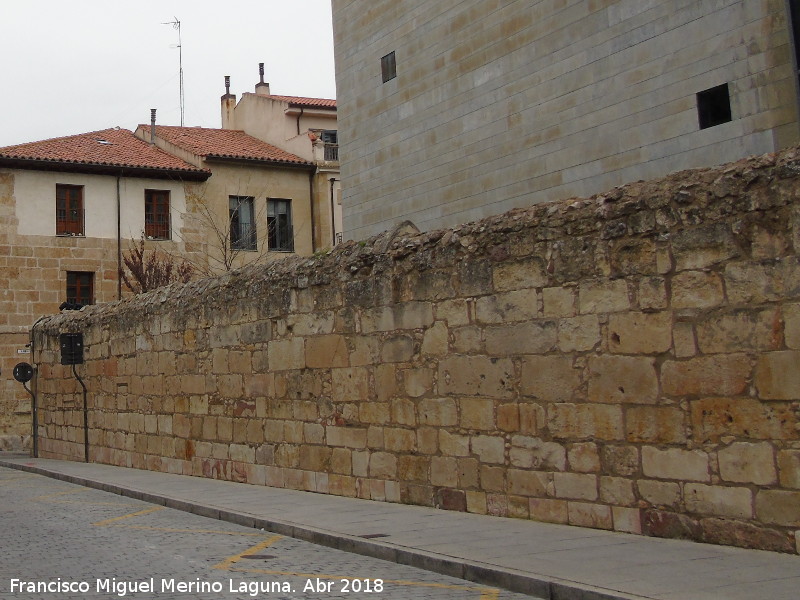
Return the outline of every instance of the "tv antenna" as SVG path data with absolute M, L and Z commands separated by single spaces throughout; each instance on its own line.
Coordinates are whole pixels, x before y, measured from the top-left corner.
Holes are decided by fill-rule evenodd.
M 177 17 L 174 17 L 174 21 L 161 23 L 167 25 L 172 25 L 175 30 L 177 30 L 178 36 L 178 42 L 177 47 L 179 51 L 179 89 L 180 111 L 180 123 L 183 128 L 184 124 L 184 85 L 182 63 L 182 53 L 181 30 L 181 24 Z

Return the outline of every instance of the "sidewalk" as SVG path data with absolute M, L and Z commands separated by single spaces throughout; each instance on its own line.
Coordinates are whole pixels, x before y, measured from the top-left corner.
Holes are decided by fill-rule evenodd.
M 0 452 L 0 466 L 24 470 L 206 516 L 255 527 L 339 549 L 359 553 L 552 600 L 741 600 L 795 600 L 800 597 L 800 556 L 638 536 L 575 527 L 493 517 L 325 495 L 96 464 L 32 458 Z

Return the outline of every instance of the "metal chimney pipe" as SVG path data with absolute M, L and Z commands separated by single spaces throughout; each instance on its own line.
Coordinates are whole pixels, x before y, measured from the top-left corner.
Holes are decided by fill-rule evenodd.
M 230 94 L 230 76 L 226 76 L 228 75 L 224 76 L 226 92 L 226 96 Z
M 155 145 L 155 138 L 156 116 L 156 108 L 151 108 L 151 119 L 150 142 L 151 145 Z
M 264 63 L 262 62 L 263 63 L 259 63 L 259 67 L 260 83 L 264 83 Z

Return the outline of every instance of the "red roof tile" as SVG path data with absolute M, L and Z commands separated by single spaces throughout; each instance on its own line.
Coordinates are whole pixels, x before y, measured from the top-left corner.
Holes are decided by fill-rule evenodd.
M 156 125 L 156 136 L 194 154 L 207 158 L 223 158 L 303 165 L 310 165 L 308 161 L 249 135 L 240 130 L 216 129 L 197 127 L 162 126 Z M 137 131 L 142 131 L 146 138 L 150 136 L 150 125 L 140 125 Z
M 45 169 L 49 165 L 62 168 L 66 167 L 118 168 L 171 173 L 183 173 L 207 177 L 210 171 L 194 166 L 149 144 L 138 138 L 130 131 L 116 127 L 98 131 L 22 144 L 0 148 L 0 164 L 12 164 L 16 166 L 34 166 Z
M 334 99 L 328 99 L 312 98 L 292 96 L 275 95 L 271 95 L 268 97 L 287 102 L 294 105 L 321 108 L 330 108 L 337 109 L 337 101 Z

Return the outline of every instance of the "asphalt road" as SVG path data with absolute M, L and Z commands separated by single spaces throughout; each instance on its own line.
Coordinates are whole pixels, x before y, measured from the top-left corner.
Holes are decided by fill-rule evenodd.
M 333 599 L 524 600 L 531 597 L 483 586 L 418 569 L 339 551 L 267 532 L 247 528 L 28 473 L 0 468 L 0 600 L 53 600 L 90 598 L 181 599 Z

